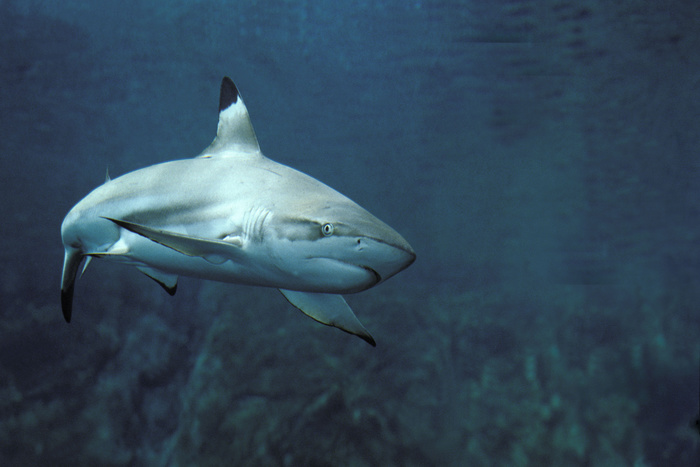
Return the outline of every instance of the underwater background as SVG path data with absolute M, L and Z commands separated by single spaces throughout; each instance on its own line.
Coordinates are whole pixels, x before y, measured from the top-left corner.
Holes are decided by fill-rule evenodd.
M 303 465 L 307 466 L 552 465 L 697 465 L 700 458 L 700 433 L 696 427 L 700 388 L 700 4 L 696 1 L 413 0 L 263 0 L 80 1 L 0 0 L 0 316 L 0 465 L 142 466 Z M 352 198 L 401 233 L 417 251 L 417 263 L 385 284 L 346 299 L 379 344 L 374 349 L 355 337 L 316 323 L 299 313 L 275 290 L 182 278 L 175 298 L 133 268 L 96 260 L 77 283 L 72 324 L 63 322 L 58 295 L 63 255 L 59 226 L 70 208 L 104 180 L 106 168 L 113 177 L 159 162 L 196 156 L 215 136 L 220 80 L 231 75 L 245 99 L 264 154 L 311 175 Z

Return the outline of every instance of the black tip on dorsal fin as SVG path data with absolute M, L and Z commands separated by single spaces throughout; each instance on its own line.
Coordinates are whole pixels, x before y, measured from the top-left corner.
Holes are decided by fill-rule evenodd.
M 220 93 L 219 112 L 221 112 L 237 102 L 239 94 L 237 89 L 233 81 L 229 77 L 225 76 L 222 81 Z
M 220 89 L 219 116 L 216 136 L 212 143 L 201 153 L 199 157 L 209 158 L 215 156 L 224 154 L 229 156 L 239 153 L 239 157 L 248 157 L 252 154 L 262 157 L 255 133 L 252 126 L 248 112 L 235 84 L 227 75 L 222 81 Z

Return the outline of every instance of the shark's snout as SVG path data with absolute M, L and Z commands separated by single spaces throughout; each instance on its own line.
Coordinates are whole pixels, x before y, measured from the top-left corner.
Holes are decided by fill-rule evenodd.
M 414 262 L 416 258 L 416 254 L 412 247 L 406 241 L 405 247 L 399 248 L 401 251 L 399 254 L 400 258 L 400 262 L 402 265 L 399 271 L 404 270 Z
M 367 263 L 367 267 L 372 269 L 380 278 L 379 283 L 391 277 L 410 266 L 416 260 L 416 255 L 412 247 L 399 234 L 395 234 L 397 238 L 392 238 L 392 242 L 371 238 L 362 240 L 366 245 L 366 249 L 371 252 L 371 258 Z

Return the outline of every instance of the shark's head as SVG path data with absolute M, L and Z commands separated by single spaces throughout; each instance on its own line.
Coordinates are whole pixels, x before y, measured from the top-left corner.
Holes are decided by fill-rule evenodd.
M 219 123 L 215 140 L 199 157 L 204 158 L 227 158 L 253 164 L 268 176 L 273 173 L 274 182 L 259 185 L 256 201 L 266 206 L 251 206 L 246 216 L 243 237 L 255 238 L 267 266 L 273 269 L 265 271 L 271 285 L 299 291 L 334 293 L 350 293 L 365 290 L 389 278 L 409 266 L 415 259 L 415 253 L 406 240 L 393 229 L 348 198 L 310 176 L 269 160 L 262 155 L 245 105 L 232 81 L 224 77 L 221 87 Z
M 281 270 L 289 272 L 300 281 L 295 289 L 332 293 L 352 293 L 367 289 L 393 276 L 413 263 L 416 257 L 413 249 L 400 234 L 355 203 L 326 186 L 329 192 L 316 203 L 307 203 L 287 214 L 270 216 L 265 227 L 264 241 L 276 264 Z

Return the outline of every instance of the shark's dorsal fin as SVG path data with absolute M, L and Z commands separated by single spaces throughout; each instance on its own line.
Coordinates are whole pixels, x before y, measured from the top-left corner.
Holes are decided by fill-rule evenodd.
M 228 77 L 224 77 L 221 84 L 219 108 L 219 118 L 216 139 L 198 157 L 239 156 L 261 155 L 260 148 L 246 107 L 233 81 Z

